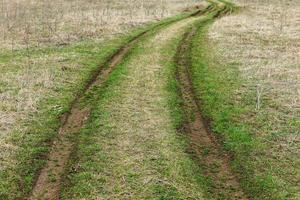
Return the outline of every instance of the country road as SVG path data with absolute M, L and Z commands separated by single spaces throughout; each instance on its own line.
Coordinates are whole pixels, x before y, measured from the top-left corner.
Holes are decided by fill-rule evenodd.
M 199 23 L 204 24 L 230 11 L 226 4 L 213 2 L 208 6 L 187 17 L 157 26 L 136 36 L 126 45 L 120 48 L 95 74 L 88 84 L 84 93 L 76 99 L 69 114 L 63 116 L 58 139 L 53 144 L 45 166 L 40 172 L 32 191 L 27 199 L 58 199 L 62 197 L 68 199 L 86 198 L 91 199 L 138 199 L 163 197 L 181 199 L 204 199 L 206 194 L 214 198 L 247 199 L 239 184 L 239 180 L 229 166 L 229 158 L 220 148 L 206 128 L 196 101 L 193 97 L 192 84 L 189 80 L 188 68 L 190 67 L 186 55 L 190 53 L 188 47 Z M 176 104 L 176 91 L 168 90 L 175 78 L 174 70 L 178 67 L 178 82 L 184 104 L 181 108 L 187 113 L 195 112 L 195 118 L 189 122 L 190 117 L 185 114 L 189 128 L 185 128 L 188 144 L 183 144 L 177 132 L 176 125 L 176 108 L 172 108 L 169 104 Z M 101 146 L 91 156 L 91 160 L 86 161 L 83 154 L 83 159 L 74 153 L 81 153 L 75 145 L 82 145 L 84 149 L 89 147 L 77 140 L 77 134 L 92 123 L 97 123 L 101 125 L 93 128 L 95 132 L 90 136 L 96 145 Z M 95 159 L 95 165 L 101 165 L 101 170 L 94 174 L 92 170 L 84 172 L 93 174 L 88 180 L 80 179 L 75 184 L 65 183 L 70 169 Z M 213 179 L 211 190 L 204 191 L 198 179 Z M 79 187 L 89 183 L 87 196 L 72 192 L 75 187 Z M 206 146 L 211 149 L 211 154 L 202 156 L 200 145 Z M 101 153 L 104 160 L 93 157 Z M 99 178 L 104 182 L 99 191 Z M 198 176 L 194 174 L 194 170 L 200 170 Z M 212 169 L 219 164 L 219 169 Z M 98 89 L 105 95 L 97 93 Z M 75 172 L 71 177 L 81 172 Z M 200 172 L 203 167 L 205 172 Z

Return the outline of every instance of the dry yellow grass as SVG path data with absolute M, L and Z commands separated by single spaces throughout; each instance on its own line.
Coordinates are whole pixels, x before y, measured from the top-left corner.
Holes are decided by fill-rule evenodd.
M 13 59 L 7 62 L 0 62 L 0 82 L 1 86 L 0 101 L 0 156 L 0 170 L 4 170 L 6 168 L 15 164 L 14 153 L 18 148 L 18 146 L 12 145 L 11 140 L 13 135 L 21 139 L 30 127 L 29 121 L 35 121 L 35 117 L 40 111 L 38 107 L 42 100 L 44 101 L 47 99 L 55 97 L 62 98 L 63 94 L 59 94 L 57 91 L 58 87 L 70 86 L 71 85 L 81 81 L 81 77 L 76 74 L 80 71 L 84 72 L 85 70 L 79 68 L 83 66 L 76 65 L 75 57 L 79 63 L 82 58 L 80 55 L 73 52 L 69 53 L 59 53 L 35 55 L 32 58 L 24 57 L 17 55 L 17 59 Z M 60 107 L 55 108 L 55 103 L 52 108 L 47 108 L 59 111 Z M 67 65 L 67 72 L 60 70 Z
M 270 173 L 276 177 L 281 185 L 285 187 L 289 187 L 296 196 L 300 199 L 300 135 L 299 131 L 300 125 L 300 26 L 300 2 L 296 0 L 286 1 L 275 0 L 261 1 L 248 1 L 238 0 L 238 4 L 245 7 L 241 12 L 235 15 L 225 17 L 219 20 L 210 28 L 209 37 L 212 41 L 218 44 L 217 49 L 223 62 L 230 63 L 234 63 L 238 68 L 242 77 L 245 81 L 244 87 L 235 93 L 237 98 L 240 95 L 248 95 L 248 100 L 253 106 L 253 110 L 256 110 L 254 116 L 244 120 L 252 127 L 252 133 L 267 146 L 264 159 L 268 160 L 274 169 Z M 264 161 L 262 165 L 257 167 L 257 173 L 271 168 L 264 166 Z
M 46 44 L 65 44 L 74 41 L 90 38 L 102 38 L 105 36 L 112 36 L 116 34 L 122 33 L 134 26 L 140 25 L 153 20 L 157 20 L 177 13 L 184 8 L 197 4 L 200 1 L 190 0 L 134 0 L 103 0 L 99 1 L 93 0 L 89 1 L 81 0 L 72 1 L 62 0 L 55 0 L 51 1 L 43 0 L 2 0 L 0 3 L 0 48 L 16 49 L 33 46 L 38 46 Z

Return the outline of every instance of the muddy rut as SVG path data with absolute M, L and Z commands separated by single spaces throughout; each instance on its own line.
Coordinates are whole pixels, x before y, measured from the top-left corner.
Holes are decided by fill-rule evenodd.
M 209 190 L 210 195 L 215 199 L 248 199 L 241 187 L 238 179 L 235 173 L 231 170 L 230 163 L 231 158 L 222 148 L 214 134 L 210 130 L 207 123 L 203 118 L 201 114 L 201 106 L 194 91 L 189 67 L 191 66 L 189 54 L 190 54 L 190 44 L 192 39 L 195 34 L 197 29 L 195 27 L 187 33 L 186 33 L 178 49 L 176 60 L 178 66 L 177 77 L 180 87 L 180 91 L 183 102 L 182 105 L 185 112 L 186 119 L 183 128 L 183 132 L 188 136 L 189 142 L 189 146 L 188 151 L 199 164 L 203 170 L 205 176 L 210 180 L 212 185 Z

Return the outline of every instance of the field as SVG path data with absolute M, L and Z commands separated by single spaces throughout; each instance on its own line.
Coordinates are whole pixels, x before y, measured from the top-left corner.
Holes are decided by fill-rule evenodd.
M 82 0 L 71 1 L 1 0 L 0 8 L 0 199 L 205 199 L 300 199 L 300 119 L 300 70 L 300 3 L 296 0 L 285 1 L 277 0 L 248 1 L 244 0 L 225 1 L 167 0 L 86 1 Z

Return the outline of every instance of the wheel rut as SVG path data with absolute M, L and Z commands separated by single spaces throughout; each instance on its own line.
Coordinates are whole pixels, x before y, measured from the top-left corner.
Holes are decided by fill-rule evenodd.
M 194 91 L 190 70 L 189 68 L 191 64 L 189 55 L 190 51 L 190 43 L 197 30 L 194 26 L 191 31 L 187 32 L 178 48 L 178 51 L 176 57 L 176 62 L 178 67 L 177 72 L 177 77 L 179 84 L 180 94 L 183 101 L 182 103 L 182 107 L 185 113 L 185 121 L 182 130 L 188 137 L 189 143 L 188 151 L 199 164 L 203 170 L 204 174 L 211 182 L 211 186 L 208 192 L 213 199 L 240 199 L 245 200 L 250 198 L 242 191 L 237 175 L 231 170 L 230 163 L 231 159 L 229 154 L 223 150 L 214 134 L 210 130 L 208 124 L 201 115 L 201 106 Z
M 81 104 L 85 93 L 89 92 L 95 85 L 100 86 L 104 83 L 110 74 L 114 69 L 122 60 L 124 57 L 143 35 L 144 35 L 149 31 L 144 31 L 128 42 L 128 44 L 122 47 L 114 54 L 102 65 L 98 69 L 87 84 L 83 93 L 84 94 L 79 95 L 72 104 L 70 112 L 61 117 L 61 126 L 59 130 L 58 137 L 51 146 L 51 150 L 48 156 L 45 167 L 40 172 L 32 191 L 26 199 L 29 200 L 54 200 L 59 199 L 60 191 L 65 170 L 66 167 L 74 147 L 74 142 L 71 138 L 72 135 L 78 133 L 84 125 L 90 114 L 90 109 L 87 107 L 82 107 Z

